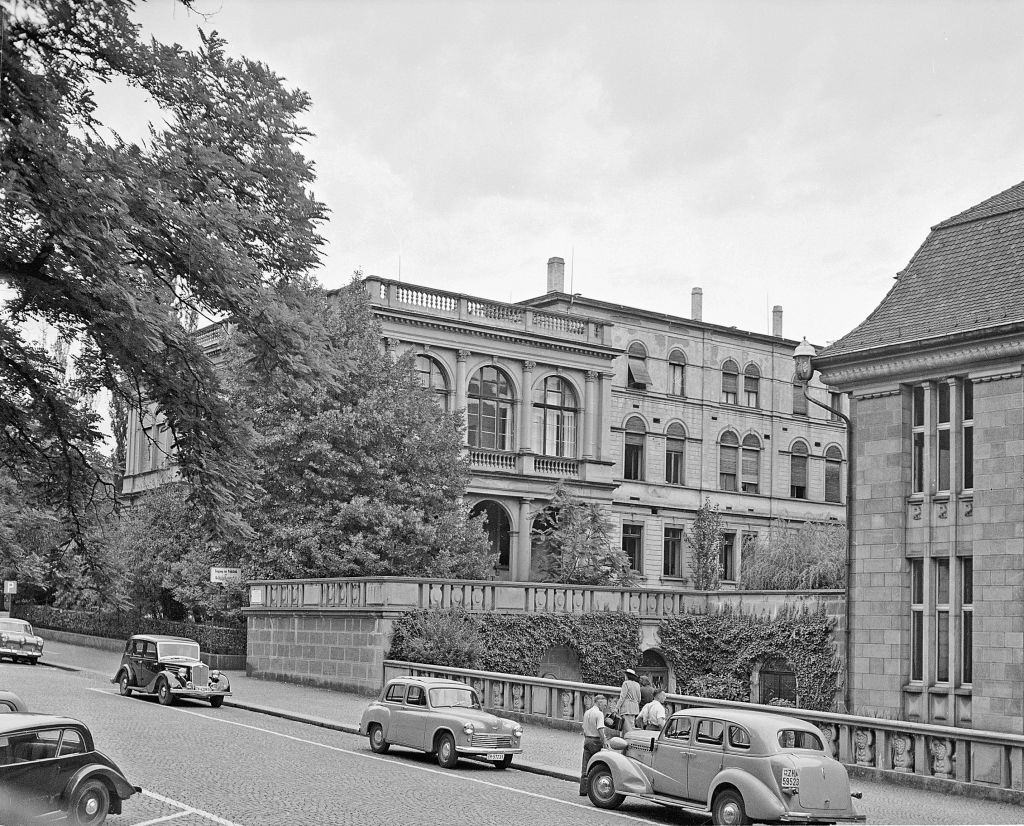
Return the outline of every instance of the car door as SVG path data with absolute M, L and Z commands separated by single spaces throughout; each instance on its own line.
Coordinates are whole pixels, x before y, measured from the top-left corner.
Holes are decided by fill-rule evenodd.
M 723 746 L 725 725 L 722 721 L 710 718 L 697 718 L 691 738 L 690 756 L 688 762 L 686 797 L 706 804 L 711 783 L 722 768 L 724 756 Z
M 160 672 L 157 656 L 157 646 L 155 642 L 151 641 L 143 641 L 143 652 L 139 660 L 139 670 L 138 681 L 140 686 L 149 691 L 155 691 L 154 681 Z
M 13 806 L 38 814 L 50 811 L 56 807 L 47 801 L 57 796 L 57 750 L 61 733 L 61 729 L 47 729 L 9 736 L 9 763 L 0 775 L 0 784 L 9 792 Z
M 412 685 L 407 690 L 406 700 L 403 710 L 403 736 L 405 744 L 418 749 L 427 750 L 425 735 L 429 713 L 427 706 L 426 690 L 422 686 Z
M 651 765 L 653 770 L 652 784 L 655 794 L 680 798 L 686 797 L 688 765 L 691 752 L 690 745 L 692 717 L 672 718 L 664 728 L 656 743 Z
M 62 793 L 71 779 L 77 771 L 87 763 L 88 753 L 88 747 L 82 733 L 76 729 L 64 729 L 57 754 L 55 773 L 55 787 L 57 795 Z

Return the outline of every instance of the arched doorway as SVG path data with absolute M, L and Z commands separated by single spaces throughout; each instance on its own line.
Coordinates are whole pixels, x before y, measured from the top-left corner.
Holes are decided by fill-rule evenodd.
M 652 649 L 643 652 L 637 670 L 639 675 L 646 675 L 650 677 L 653 685 L 656 689 L 670 690 L 669 683 L 669 670 L 663 655 Z
M 488 540 L 491 552 L 497 554 L 497 560 L 496 567 L 499 572 L 509 570 L 511 543 L 511 520 L 508 513 L 502 505 L 492 500 L 484 500 L 474 505 L 470 512 L 470 517 L 484 516 L 483 528 Z

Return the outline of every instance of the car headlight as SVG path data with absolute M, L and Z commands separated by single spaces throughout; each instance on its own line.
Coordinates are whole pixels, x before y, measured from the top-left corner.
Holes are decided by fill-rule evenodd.
M 6 643 L 9 639 L 8 635 L 5 633 L 1 634 L 0 635 L 0 642 Z
M 523 734 L 523 729 L 521 725 L 517 725 L 513 727 L 512 732 L 513 737 L 517 739 L 521 738 Z
M 472 736 L 475 730 L 474 726 L 471 722 L 467 722 L 463 727 L 464 733 L 469 736 Z

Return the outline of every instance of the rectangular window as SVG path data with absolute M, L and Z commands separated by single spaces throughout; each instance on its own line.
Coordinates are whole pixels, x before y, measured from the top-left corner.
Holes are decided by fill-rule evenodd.
M 924 492 L 925 438 L 924 428 L 925 416 L 924 408 L 925 402 L 925 394 L 923 386 L 915 386 L 912 391 L 912 421 L 913 425 L 912 438 L 912 493 L 920 493 Z
M 745 406 L 755 409 L 759 407 L 759 378 L 755 376 L 744 376 Z
M 973 414 L 973 383 L 968 379 L 964 379 L 961 384 L 962 402 L 962 425 L 960 445 L 962 476 L 961 482 L 963 490 L 973 490 L 974 478 L 973 433 L 974 429 Z
M 830 406 L 837 411 L 842 411 L 842 404 L 843 394 L 838 392 L 830 392 Z M 834 422 L 841 421 L 841 417 L 835 412 L 830 412 L 830 420 Z
M 684 467 L 685 449 L 685 441 L 669 438 L 666 442 L 666 458 L 665 479 L 668 483 L 681 485 L 685 483 L 685 471 Z
M 791 498 L 805 499 L 807 496 L 807 455 L 792 454 L 790 458 L 791 466 Z
M 682 563 L 683 532 L 681 528 L 664 528 L 663 557 L 663 574 L 667 577 L 681 577 L 683 568 Z
M 934 566 L 936 642 L 935 654 L 936 669 L 935 678 L 936 682 L 949 682 L 949 627 L 950 615 L 949 604 L 950 600 L 949 559 L 936 559 L 932 561 Z
M 631 568 L 636 571 L 641 571 L 642 555 L 642 543 L 643 529 L 641 525 L 629 524 L 622 525 L 622 549 L 626 554 L 630 562 Z
M 738 456 L 739 450 L 737 447 L 725 446 L 720 446 L 720 489 L 724 491 L 737 491 L 737 472 Z
M 842 468 L 841 461 L 835 461 L 826 457 L 825 468 L 825 501 L 829 503 L 840 503 L 841 499 L 841 472 Z
M 950 490 L 951 474 L 951 436 L 950 429 L 951 423 L 950 386 L 948 382 L 942 381 L 937 384 L 937 407 L 936 474 L 937 490 L 945 492 Z
M 937 482 L 939 491 L 950 491 L 950 431 L 947 425 L 945 428 L 938 431 L 938 437 L 937 444 L 938 448 L 937 465 Z
M 962 630 L 960 642 L 961 666 L 961 683 L 966 684 L 971 684 L 973 680 L 973 558 L 965 557 L 960 560 L 961 570 L 961 590 Z
M 734 554 L 736 533 L 723 533 L 721 545 L 719 562 L 722 580 L 734 581 L 736 577 Z
M 925 423 L 924 402 L 925 404 L 925 392 L 923 386 L 915 386 L 913 389 L 913 427 L 917 428 L 919 427 L 923 428 Z
M 744 448 L 742 454 L 742 491 L 746 493 L 759 493 L 759 462 L 760 452 L 757 450 Z
M 923 620 L 924 600 L 923 587 L 923 560 L 919 559 L 909 560 L 911 579 L 911 666 L 910 680 L 915 681 L 923 681 Z
M 802 384 L 796 383 L 792 387 L 792 403 L 794 415 L 804 416 L 808 416 L 808 402 L 804 394 L 804 388 Z
M 670 369 L 671 373 L 670 380 L 670 391 L 672 395 L 681 396 L 685 396 L 685 366 L 681 364 L 670 364 Z
M 645 438 L 642 434 L 626 433 L 625 438 L 624 471 L 624 479 L 629 480 L 642 480 L 644 476 L 644 442 Z

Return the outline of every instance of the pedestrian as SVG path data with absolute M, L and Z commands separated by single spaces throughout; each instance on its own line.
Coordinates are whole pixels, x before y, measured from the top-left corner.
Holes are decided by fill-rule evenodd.
M 645 729 L 660 731 L 664 724 L 667 718 L 667 711 L 664 705 L 667 696 L 664 690 L 659 689 L 656 692 L 653 699 L 644 707 L 638 721 L 642 724 Z
M 654 687 L 650 676 L 646 674 L 639 676 L 639 682 L 641 689 L 641 696 L 640 703 L 641 711 L 654 697 L 656 689 Z
M 618 712 L 622 720 L 622 733 L 626 734 L 635 728 L 635 719 L 640 710 L 641 687 L 638 681 L 636 672 L 631 668 L 626 668 L 625 677 L 621 687 L 618 705 Z
M 591 758 L 603 748 L 607 740 L 605 713 L 607 699 L 603 694 L 599 694 L 594 697 L 594 703 L 584 714 L 582 723 L 584 739 L 582 767 L 579 792 L 580 796 L 587 796 L 589 788 L 588 765 Z

